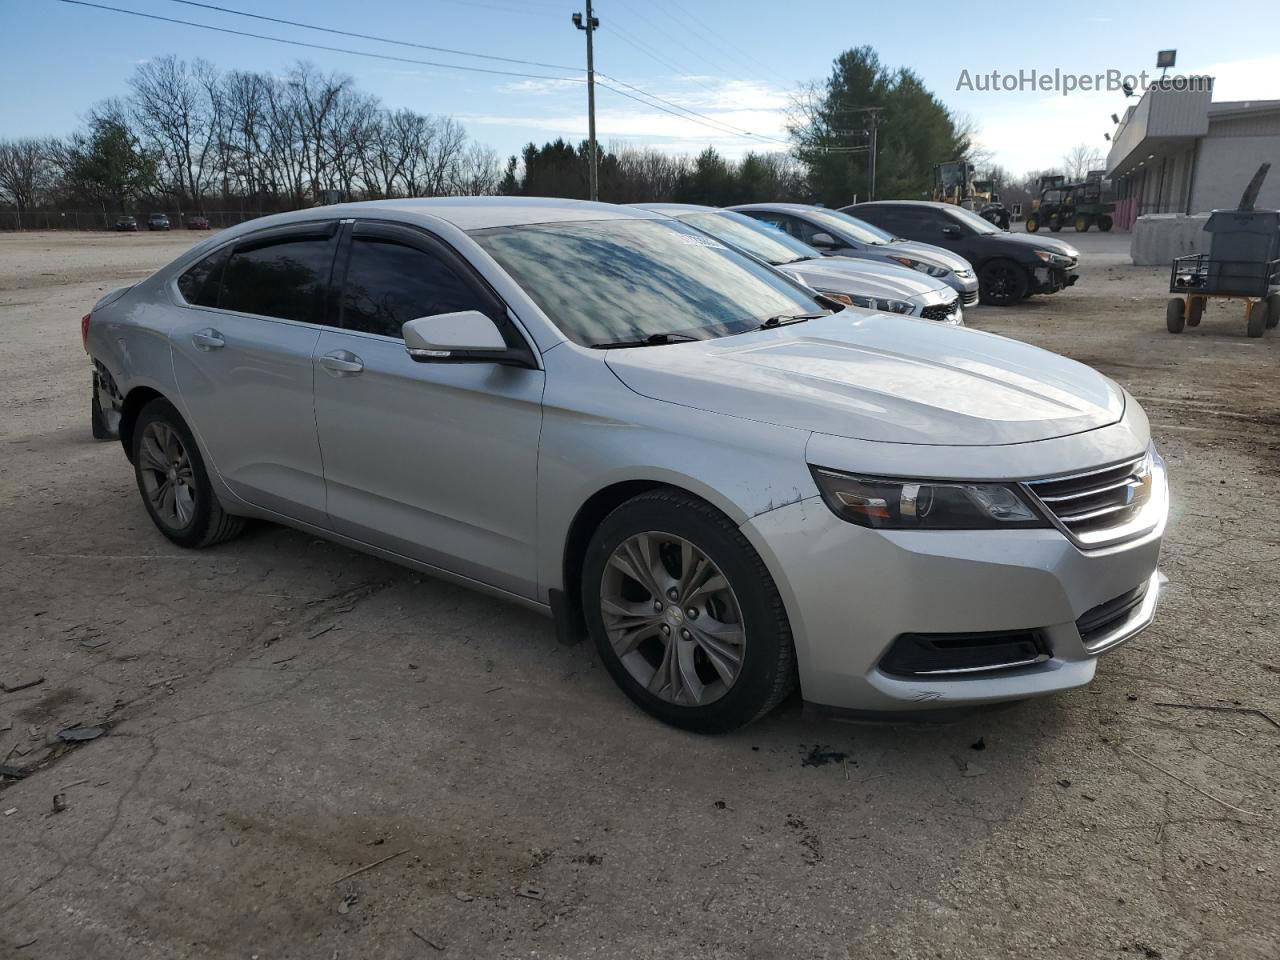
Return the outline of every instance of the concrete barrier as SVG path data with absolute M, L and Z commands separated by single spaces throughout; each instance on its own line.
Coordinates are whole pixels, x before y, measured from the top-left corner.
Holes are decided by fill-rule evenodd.
M 1169 265 L 1175 257 L 1208 252 L 1210 235 L 1203 230 L 1209 214 L 1190 215 L 1178 214 L 1140 215 L 1133 228 L 1130 246 L 1131 259 L 1135 265 Z

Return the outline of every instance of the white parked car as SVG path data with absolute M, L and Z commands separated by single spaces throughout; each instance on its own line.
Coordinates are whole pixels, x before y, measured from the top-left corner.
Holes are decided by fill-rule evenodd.
M 768 223 L 731 210 L 698 205 L 670 203 L 643 203 L 634 206 L 683 221 L 735 248 L 759 259 L 825 295 L 847 305 L 919 317 L 944 323 L 963 325 L 963 312 L 959 295 L 945 282 L 897 264 L 845 257 L 828 257 Z
M 731 729 L 765 714 L 798 682 L 804 698 L 829 707 L 895 711 L 1014 699 L 1077 687 L 1092 679 L 1100 655 L 1150 624 L 1158 597 L 1157 561 L 1169 503 L 1164 472 L 1140 406 L 1117 384 L 1081 364 L 1002 337 L 892 314 L 825 308 L 810 290 L 678 221 L 630 208 L 565 200 L 464 198 L 363 203 L 303 210 L 252 221 L 210 237 L 138 285 L 102 298 L 82 326 L 95 371 L 94 432 L 118 435 L 132 463 L 145 507 L 161 532 L 179 546 L 204 547 L 236 534 L 247 517 L 280 522 L 550 613 L 565 632 L 588 631 L 613 677 L 634 701 L 662 720 L 704 732 Z

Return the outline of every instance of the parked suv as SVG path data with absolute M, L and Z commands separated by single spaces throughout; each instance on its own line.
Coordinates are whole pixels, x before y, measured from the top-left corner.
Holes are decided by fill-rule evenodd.
M 206 547 L 237 534 L 248 516 L 282 523 L 551 614 L 565 637 L 589 633 L 608 671 L 631 699 L 664 721 L 701 731 L 727 730 L 764 715 L 798 682 L 805 698 L 828 707 L 899 711 L 1024 698 L 1088 684 L 1101 655 L 1149 625 L 1157 604 L 1157 561 L 1169 503 L 1164 471 L 1139 404 L 1114 382 L 1081 364 L 1008 338 L 860 310 L 829 311 L 810 289 L 676 220 L 625 207 L 566 200 L 495 197 L 353 203 L 268 216 L 210 236 L 137 285 L 105 295 L 82 321 L 82 337 L 95 366 L 102 427 L 117 434 L 133 466 L 142 504 L 161 533 L 180 547 Z
M 1001 306 L 1013 305 L 1034 294 L 1050 294 L 1073 285 L 1078 278 L 1079 251 L 1060 240 L 1003 231 L 976 213 L 951 204 L 923 201 L 876 201 L 848 206 L 843 210 L 875 225 L 892 234 L 944 247 L 969 261 L 977 271 L 981 287 L 981 303 Z
M 113 230 L 119 232 L 136 232 L 138 228 L 136 217 L 125 215 L 117 218 L 112 227 Z
M 845 213 L 802 204 L 776 203 L 742 204 L 730 208 L 776 226 L 827 256 L 850 257 L 900 265 L 944 281 L 958 292 L 964 307 L 978 303 L 978 282 L 969 262 L 939 247 L 905 241 Z
M 149 230 L 155 231 L 157 230 L 166 231 L 170 230 L 170 221 L 167 215 L 162 213 L 153 213 L 148 217 L 147 226 Z
M 941 281 L 899 265 L 840 257 L 828 257 L 769 224 L 734 211 L 692 204 L 654 203 L 635 206 L 678 219 L 695 227 L 720 241 L 763 261 L 840 303 L 952 324 L 963 324 L 963 311 L 957 293 Z

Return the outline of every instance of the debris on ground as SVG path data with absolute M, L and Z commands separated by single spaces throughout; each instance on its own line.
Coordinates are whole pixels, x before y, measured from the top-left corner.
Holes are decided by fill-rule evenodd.
M 12 693 L 31 688 L 44 682 L 45 678 L 42 676 L 26 678 L 12 682 L 6 682 L 0 681 L 0 690 L 6 693 Z
M 410 926 L 409 932 L 416 938 L 437 951 L 443 951 L 445 947 L 422 934 Z
M 455 893 L 455 898 L 461 902 L 465 903 L 474 901 L 475 897 L 465 892 L 460 891 Z
M 410 849 L 406 848 L 366 865 L 353 870 L 334 881 L 335 885 L 356 875 L 375 868 L 391 860 L 408 853 Z
M 1158 707 L 1208 711 L 1231 712 L 1258 716 L 1265 720 L 1272 725 L 1280 729 L 1280 722 L 1265 712 L 1256 708 L 1240 706 L 1174 703 L 1170 702 L 1153 702 L 1154 706 Z
M 545 893 L 544 889 L 536 885 L 526 881 L 520 885 L 516 892 L 517 896 L 529 899 L 541 901 L 545 899 Z
M 55 793 L 52 799 L 52 813 L 57 814 L 63 812 L 67 809 L 67 804 L 66 793 Z
M 977 751 L 981 751 L 986 749 L 985 738 L 981 736 L 971 745 L 971 749 Z
M 1064 778 L 1057 781 L 1058 785 L 1063 788 L 1070 788 L 1072 784 L 1072 781 Z
M 66 742 L 81 742 L 95 739 L 108 732 L 104 726 L 90 726 L 86 727 L 77 725 L 59 731 L 56 739 Z
M 349 892 L 341 899 L 336 912 L 341 915 L 345 915 L 349 913 L 350 909 L 358 900 L 358 895 L 354 892 Z

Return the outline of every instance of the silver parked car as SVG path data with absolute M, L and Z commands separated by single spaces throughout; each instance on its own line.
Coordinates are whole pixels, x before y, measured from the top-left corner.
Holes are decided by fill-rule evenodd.
M 210 237 L 138 285 L 103 297 L 82 325 L 95 370 L 94 431 L 118 436 L 132 462 L 143 504 L 162 534 L 183 547 L 205 547 L 234 535 L 248 517 L 276 521 L 551 613 L 565 634 L 590 633 L 610 673 L 634 701 L 664 721 L 701 731 L 728 730 L 763 715 L 798 682 L 805 698 L 828 707 L 894 711 L 1023 698 L 1087 684 L 1102 653 L 1135 635 L 1155 616 L 1158 559 L 1168 505 L 1165 474 L 1141 407 L 1115 383 L 1081 364 L 1002 337 L 885 313 L 826 309 L 806 287 L 679 221 L 612 205 L 519 197 L 377 201 L 303 210 L 252 221 Z
M 645 203 L 634 206 L 681 220 L 733 247 L 767 263 L 816 290 L 847 305 L 880 310 L 952 324 L 963 324 L 963 311 L 958 294 L 942 281 L 896 264 L 842 257 L 824 257 L 822 253 L 765 222 L 734 211 L 699 205 L 670 203 Z
M 979 282 L 971 264 L 962 257 L 939 246 L 901 239 L 873 225 L 841 211 L 795 203 L 754 203 L 730 208 L 774 225 L 829 256 L 853 257 L 897 264 L 945 281 L 960 295 L 964 307 L 975 306 L 979 299 Z

